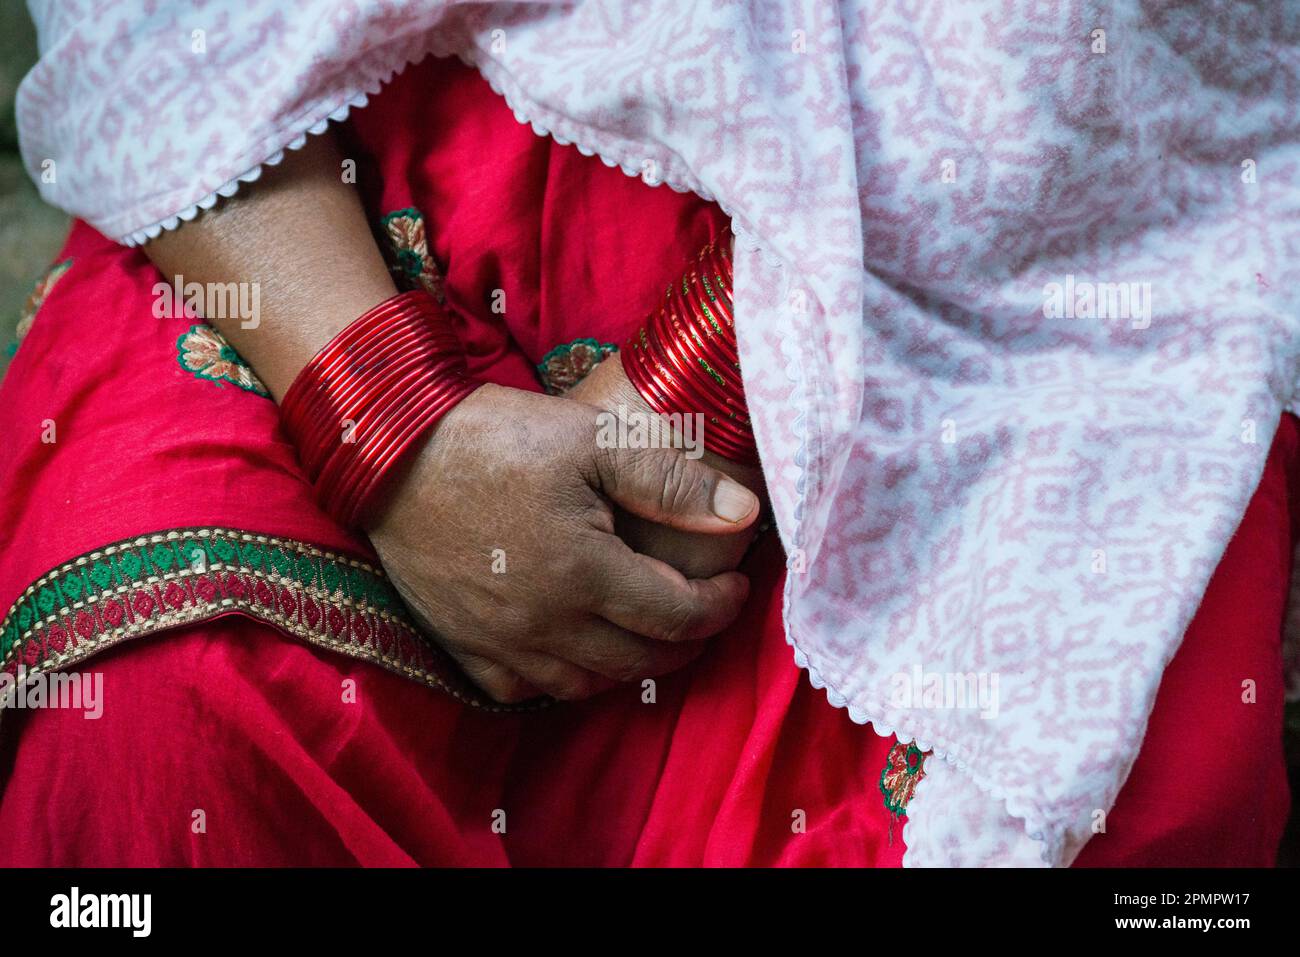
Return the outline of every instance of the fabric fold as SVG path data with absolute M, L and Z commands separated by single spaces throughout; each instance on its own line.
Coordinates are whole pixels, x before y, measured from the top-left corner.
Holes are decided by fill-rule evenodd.
M 1129 775 L 1161 678 L 1260 477 L 1273 429 L 1298 377 L 1300 120 L 1292 91 L 1300 79 L 1300 12 L 1285 5 L 1101 2 L 874 5 L 858 0 L 798 0 L 755 8 L 742 2 L 481 4 L 308 0 L 290 12 L 273 3 L 115 1 L 35 5 L 44 55 L 18 93 L 24 155 L 46 198 L 119 238 L 138 240 L 183 221 L 423 53 L 454 54 L 476 65 L 524 122 L 647 181 L 713 198 L 737 221 L 736 304 L 745 380 L 775 514 L 790 561 L 784 619 L 798 659 L 853 719 L 922 743 L 942 755 L 919 788 L 907 835 L 911 862 L 989 862 L 1066 863 Z M 917 667 L 946 684 L 997 685 L 996 702 L 930 701 L 907 683 Z

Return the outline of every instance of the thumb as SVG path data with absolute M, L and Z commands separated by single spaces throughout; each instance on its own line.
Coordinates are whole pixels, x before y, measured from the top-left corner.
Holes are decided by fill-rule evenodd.
M 614 502 L 629 512 L 647 520 L 688 532 L 715 533 L 734 533 L 750 525 L 759 513 L 759 499 L 748 488 L 697 459 L 687 458 L 683 451 L 673 448 L 611 448 L 601 450 L 597 458 L 597 472 L 601 491 Z

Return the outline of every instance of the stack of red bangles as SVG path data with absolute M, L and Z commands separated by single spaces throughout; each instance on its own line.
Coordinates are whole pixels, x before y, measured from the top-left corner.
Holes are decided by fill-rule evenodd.
M 419 290 L 396 295 L 363 314 L 328 343 L 297 376 L 281 404 L 281 417 L 324 509 L 345 526 L 362 528 L 380 500 L 394 467 L 446 413 L 482 383 L 467 377 L 464 355 L 448 316 L 427 291 Z
M 708 450 L 733 461 L 748 464 L 759 463 L 741 379 L 732 303 L 732 267 L 727 248 L 732 233 L 727 229 L 701 251 L 697 262 L 667 293 L 663 305 L 630 340 L 622 353 L 623 368 L 637 391 L 656 412 L 667 415 L 701 413 L 705 416 L 704 445 Z

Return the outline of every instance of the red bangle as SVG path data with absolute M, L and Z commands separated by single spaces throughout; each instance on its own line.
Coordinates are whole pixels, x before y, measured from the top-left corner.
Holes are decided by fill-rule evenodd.
M 700 253 L 697 261 L 678 282 L 668 288 L 662 306 L 635 332 L 622 351 L 622 363 L 630 381 L 651 408 L 661 414 L 701 414 L 705 415 L 704 444 L 712 452 L 746 465 L 759 463 L 741 380 L 731 295 L 732 269 L 726 246 L 731 234 L 728 227 Z
M 341 524 L 363 527 L 383 497 L 396 466 L 446 413 L 481 384 L 467 375 L 464 356 L 448 316 L 428 292 L 419 290 L 393 296 L 359 317 L 331 340 L 297 376 L 281 403 L 281 418 L 323 508 Z

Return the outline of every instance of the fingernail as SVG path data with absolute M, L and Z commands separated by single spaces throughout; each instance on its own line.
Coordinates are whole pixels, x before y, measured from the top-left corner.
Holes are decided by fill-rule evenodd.
M 746 488 L 737 482 L 724 478 L 718 483 L 713 494 L 712 509 L 717 516 L 731 523 L 739 522 L 751 514 L 757 503 L 756 497 Z

